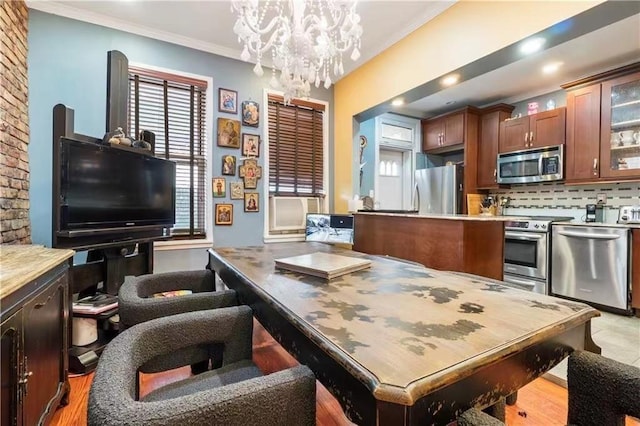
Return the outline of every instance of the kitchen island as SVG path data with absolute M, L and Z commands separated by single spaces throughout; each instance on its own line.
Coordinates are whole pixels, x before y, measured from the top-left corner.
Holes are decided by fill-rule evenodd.
M 417 262 L 429 268 L 464 272 L 500 280 L 503 278 L 504 241 L 504 223 L 515 218 L 504 216 L 438 215 L 433 213 L 428 215 L 393 213 L 359 212 L 354 214 L 354 250 L 368 254 L 385 255 Z

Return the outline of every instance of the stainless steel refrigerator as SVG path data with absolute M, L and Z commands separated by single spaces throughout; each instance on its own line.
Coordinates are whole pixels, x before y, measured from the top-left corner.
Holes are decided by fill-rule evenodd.
M 459 165 L 447 165 L 449 166 L 436 167 L 416 170 L 415 175 L 415 195 L 419 214 L 457 214 L 462 212 L 463 198 L 463 166 Z

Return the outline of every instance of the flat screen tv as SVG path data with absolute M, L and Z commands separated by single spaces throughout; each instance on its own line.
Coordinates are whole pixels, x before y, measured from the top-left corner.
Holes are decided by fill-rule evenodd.
M 325 214 L 312 214 L 308 213 L 306 217 L 306 224 L 305 241 L 312 241 L 330 243 L 338 243 L 353 244 L 354 229 L 353 224 L 353 216 L 349 215 Z
M 65 138 L 61 138 L 59 150 L 59 191 L 57 235 L 66 237 L 83 236 L 94 234 L 116 234 L 156 227 L 161 228 L 171 228 L 175 222 L 175 201 L 176 195 L 175 180 L 176 166 L 174 162 L 157 158 L 147 154 L 94 143 Z

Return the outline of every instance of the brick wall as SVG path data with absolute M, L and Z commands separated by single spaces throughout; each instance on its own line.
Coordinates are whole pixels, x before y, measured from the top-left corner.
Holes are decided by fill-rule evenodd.
M 0 0 L 0 243 L 17 243 L 24 244 L 31 243 L 31 230 L 29 218 L 29 170 L 28 147 L 29 142 L 27 52 L 28 10 L 24 0 Z

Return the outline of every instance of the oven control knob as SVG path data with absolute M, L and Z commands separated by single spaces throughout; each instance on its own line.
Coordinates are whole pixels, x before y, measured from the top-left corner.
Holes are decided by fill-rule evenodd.
M 545 223 L 544 225 L 543 223 L 541 226 L 542 229 L 545 229 L 546 227 Z
M 534 226 L 536 229 L 540 227 L 538 226 L 540 225 L 536 224 Z

